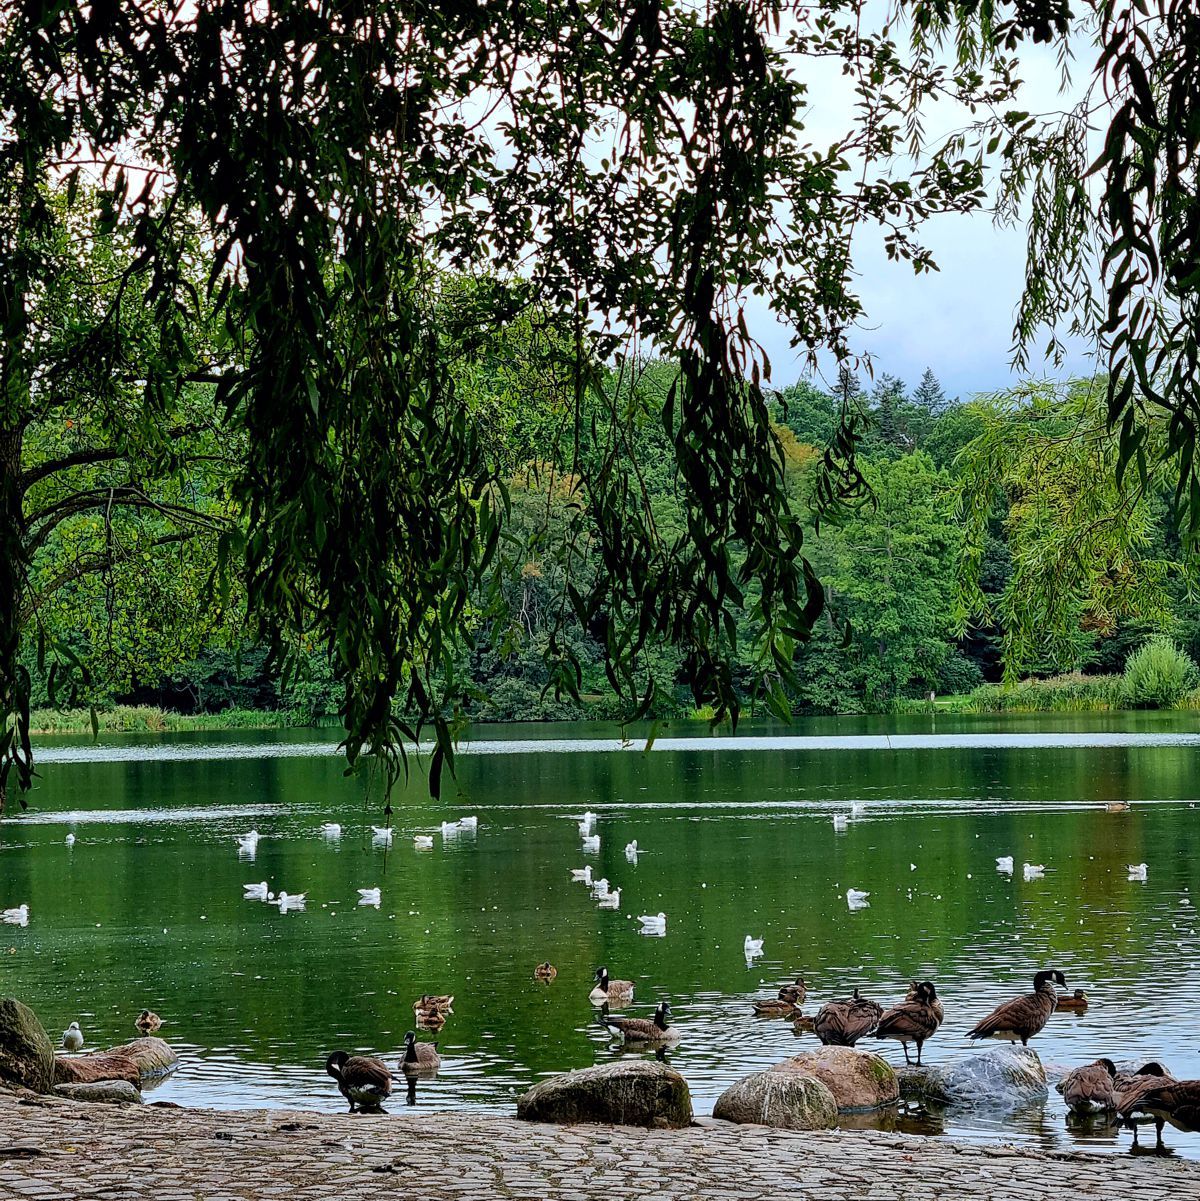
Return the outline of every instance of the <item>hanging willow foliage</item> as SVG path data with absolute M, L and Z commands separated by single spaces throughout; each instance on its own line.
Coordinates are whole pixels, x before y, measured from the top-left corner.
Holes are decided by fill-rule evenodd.
M 245 574 L 251 610 L 284 662 L 299 639 L 325 645 L 343 685 L 349 761 L 369 749 L 397 776 L 408 745 L 433 726 L 432 788 L 452 753 L 453 712 L 466 684 L 451 673 L 473 606 L 486 606 L 507 519 L 503 463 L 455 388 L 440 280 L 446 270 L 496 278 L 496 325 L 528 297 L 570 333 L 558 466 L 579 494 L 574 536 L 599 543 L 601 571 L 568 583 L 564 600 L 607 647 L 610 674 L 636 715 L 650 700 L 639 656 L 655 640 L 679 644 L 697 700 L 735 719 L 742 701 L 731 676 L 738 608 L 753 610 L 763 693 L 779 709 L 797 641 L 806 638 L 823 601 L 784 489 L 783 460 L 767 418 L 768 360 L 747 326 L 746 298 L 764 297 L 803 354 L 845 357 L 860 308 L 853 290 L 852 237 L 869 228 L 918 272 L 934 266 L 917 233 L 928 215 L 976 208 L 983 200 L 983 151 L 942 142 L 900 172 L 895 155 L 922 142 L 921 106 L 934 96 L 1003 107 L 1015 92 L 1014 46 L 1067 32 L 1065 3 L 908 0 L 918 38 L 870 25 L 862 0 L 768 1 L 577 0 L 563 4 L 390 0 L 199 0 L 192 4 L 102 0 L 80 5 L 20 0 L 0 13 L 0 333 L 3 357 L 0 402 L 0 709 L 7 713 L 0 769 L 29 784 L 28 682 L 17 670 L 24 520 L 12 456 L 31 395 L 27 310 L 37 302 L 46 189 L 100 171 L 113 221 L 127 226 L 160 328 L 159 352 L 134 421 L 153 423 L 196 371 L 185 327 L 218 316 L 225 334 L 212 385 L 229 424 L 248 447 L 234 487 L 244 521 L 224 542 L 224 564 Z M 641 416 L 603 373 L 633 343 L 677 358 L 681 371 L 663 412 L 687 533 L 670 541 L 658 533 L 623 431 Z M 814 147 L 804 131 L 810 66 L 840 63 L 854 100 L 844 136 Z M 175 224 L 199 222 L 210 259 L 206 291 L 172 267 Z M 828 460 L 827 498 L 860 487 L 849 427 Z M 949 29 L 958 37 L 958 60 L 944 64 L 930 47 Z M 578 678 L 564 649 L 556 683 L 571 692 Z

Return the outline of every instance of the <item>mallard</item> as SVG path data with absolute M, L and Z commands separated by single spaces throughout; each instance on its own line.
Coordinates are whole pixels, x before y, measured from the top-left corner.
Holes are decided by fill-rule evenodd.
M 413 1006 L 414 1013 L 421 1015 L 438 1014 L 443 1015 L 453 1012 L 452 1006 L 454 999 L 454 995 L 433 995 L 423 994 L 418 1000 L 414 1001 Z
M 977 1024 L 966 1036 L 971 1039 L 993 1038 L 1013 1042 L 1019 1041 L 1024 1045 L 1044 1028 L 1057 1003 L 1056 983 L 1065 987 L 1066 982 L 1062 972 L 1055 970 L 1042 970 L 1034 976 L 1034 992 L 1001 1004 Z
M 78 1022 L 73 1021 L 63 1033 L 61 1043 L 63 1048 L 70 1051 L 80 1051 L 84 1044 L 84 1038 Z
M 656 1008 L 652 1019 L 636 1018 L 617 1018 L 609 1016 L 606 1005 L 602 1008 L 601 1019 L 602 1023 L 611 1030 L 619 1032 L 627 1043 L 673 1043 L 679 1041 L 681 1036 L 677 1028 L 669 1025 L 670 1007 L 668 1002 L 662 1001 Z
M 910 1063 L 908 1046 L 910 1042 L 915 1044 L 917 1049 L 917 1066 L 921 1064 L 923 1043 L 935 1033 L 941 1024 L 943 1013 L 932 982 L 926 981 L 915 985 L 915 996 L 884 1012 L 879 1018 L 872 1036 L 878 1039 L 892 1039 L 900 1042 L 903 1048 L 906 1064 Z
M 1157 1061 L 1150 1061 L 1132 1072 L 1118 1072 L 1115 1078 L 1116 1106 L 1121 1122 L 1133 1132 L 1135 1146 L 1139 1140 L 1137 1131 L 1139 1103 L 1147 1093 L 1174 1082 L 1174 1077 L 1166 1067 Z M 1142 1120 L 1155 1120 L 1161 1142 L 1161 1127 L 1152 1113 Z
M 1083 1114 L 1111 1111 L 1117 1109 L 1116 1067 L 1111 1059 L 1101 1058 L 1090 1064 L 1068 1071 L 1055 1087 L 1062 1096 L 1069 1110 L 1074 1113 Z
M 875 1028 L 882 1014 L 882 1008 L 876 1003 L 860 996 L 856 987 L 851 998 L 829 1002 L 822 1006 L 814 1019 L 813 1031 L 824 1045 L 854 1046 L 858 1040 L 870 1034 Z
M 796 1003 L 776 998 L 752 1002 L 754 1013 L 759 1016 L 774 1017 L 795 1017 L 800 1013 Z
M 1130 804 L 1126 801 L 1106 803 L 1104 807 L 1106 812 L 1111 813 L 1122 813 L 1130 811 Z
M 814 1016 L 808 1016 L 797 1014 L 793 1020 L 794 1030 L 797 1034 L 814 1032 L 816 1020 Z
M 782 985 L 776 994 L 779 1000 L 792 1002 L 796 1006 L 801 1006 L 806 999 L 807 995 L 806 983 L 803 977 L 797 977 L 793 983 Z
M 1073 994 L 1060 994 L 1056 999 L 1056 1010 L 1082 1012 L 1088 1008 L 1089 1001 L 1083 989 L 1076 989 Z
M 419 1029 L 434 1031 L 440 1030 L 446 1025 L 447 1019 L 445 1014 L 437 1011 L 415 1013 L 414 1020 L 415 1024 Z
M 380 1111 L 383 1103 L 391 1094 L 392 1078 L 387 1066 L 379 1059 L 367 1056 L 350 1056 L 347 1052 L 339 1050 L 329 1054 L 326 1064 L 327 1073 L 337 1081 L 339 1092 L 349 1102 L 351 1114 L 358 1109 Z
M 595 977 L 597 983 L 589 995 L 589 1000 L 598 1005 L 606 1002 L 620 1004 L 625 1004 L 632 1000 L 635 985 L 632 981 L 610 979 L 607 968 L 602 966 L 596 970 Z
M 405 1049 L 400 1065 L 402 1071 L 406 1074 L 413 1074 L 436 1071 L 440 1065 L 440 1057 L 437 1050 L 438 1043 L 417 1043 L 414 1031 L 408 1031 L 404 1037 Z
M 534 975 L 537 980 L 550 981 L 556 978 L 557 974 L 557 970 L 550 962 L 546 961 L 538 965 L 535 969 Z
M 160 1029 L 162 1025 L 162 1020 L 158 1015 L 147 1009 L 143 1009 L 135 1021 L 135 1028 L 145 1034 L 150 1034 Z

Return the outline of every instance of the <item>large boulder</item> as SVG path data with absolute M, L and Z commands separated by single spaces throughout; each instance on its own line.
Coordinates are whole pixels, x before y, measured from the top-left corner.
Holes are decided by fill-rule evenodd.
M 116 1047 L 111 1048 L 109 1054 L 130 1058 L 137 1064 L 142 1079 L 152 1079 L 167 1075 L 178 1066 L 178 1056 L 166 1041 L 158 1037 L 148 1036 L 138 1038 Z
M 53 1045 L 37 1017 L 30 1008 L 14 998 L 0 998 L 0 1083 L 18 1085 L 38 1093 L 48 1093 L 54 1084 L 55 1058 Z
M 814 1077 L 825 1085 L 833 1095 L 840 1112 L 866 1112 L 894 1103 L 899 1099 L 899 1087 L 896 1073 L 887 1061 L 875 1053 L 848 1047 L 825 1046 L 817 1050 L 800 1054 L 773 1066 L 769 1071 Z
M 1010 1110 L 1043 1103 L 1048 1098 L 1047 1077 L 1037 1052 L 1025 1047 L 998 1046 L 991 1049 L 972 1051 L 942 1065 L 905 1069 L 902 1076 L 902 1090 L 906 1097 L 944 1105 L 984 1109 Z
M 759 1124 L 782 1129 L 809 1130 L 831 1129 L 838 1124 L 838 1107 L 834 1096 L 827 1086 L 814 1076 L 768 1070 L 751 1074 L 737 1081 L 723 1092 L 714 1104 L 713 1117 L 739 1124 Z
M 141 1073 L 138 1063 L 127 1055 L 110 1052 L 97 1052 L 75 1056 L 57 1056 L 55 1060 L 55 1083 L 59 1085 L 88 1084 L 103 1081 L 122 1081 L 140 1087 Z
M 576 1123 L 597 1123 L 662 1128 L 681 1128 L 690 1125 L 693 1116 L 688 1084 L 678 1072 L 657 1062 L 626 1061 L 600 1065 L 548 1078 L 538 1083 L 517 1100 L 517 1117 L 525 1120 L 565 1124 Z
M 73 1101 L 127 1104 L 142 1104 L 141 1091 L 133 1084 L 126 1080 L 114 1079 L 87 1083 L 58 1084 L 53 1092 Z

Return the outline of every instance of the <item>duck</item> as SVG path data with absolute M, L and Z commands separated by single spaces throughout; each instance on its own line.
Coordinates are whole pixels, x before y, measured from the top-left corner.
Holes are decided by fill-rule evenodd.
M 265 901 L 268 897 L 268 881 L 244 884 L 243 889 L 244 894 L 242 899 Z
M 1030 880 L 1044 877 L 1045 866 L 1041 864 L 1036 865 L 1028 863 L 1023 864 L 1023 875 L 1025 880 Z
M 16 907 L 7 908 L 0 912 L 0 917 L 5 923 L 26 926 L 29 918 L 29 906 L 26 902 Z
M 321 832 L 327 839 L 337 839 L 341 837 L 342 833 L 342 828 L 340 824 L 336 823 L 324 823 L 321 827 Z
M 136 1028 L 144 1034 L 151 1034 L 160 1029 L 163 1023 L 161 1018 L 153 1012 L 147 1009 L 143 1009 L 135 1020 L 134 1024 Z
M 1116 1066 L 1110 1058 L 1100 1058 L 1090 1064 L 1069 1070 L 1055 1086 L 1057 1092 L 1061 1094 L 1067 1107 L 1074 1114 L 1088 1114 L 1115 1111 L 1117 1107 Z
M 1014 857 L 1010 855 L 996 858 L 996 870 L 1001 873 L 1008 874 L 1012 874 L 1014 867 Z
M 447 1024 L 447 1015 L 443 1012 L 431 1010 L 414 1013 L 414 1024 L 421 1029 L 433 1031 L 441 1030 Z
M 378 827 L 372 826 L 373 836 L 373 840 L 377 842 L 391 844 L 393 836 L 393 830 L 390 826 L 382 827 Z
M 69 1051 L 80 1051 L 84 1045 L 84 1037 L 78 1022 L 74 1020 L 63 1033 L 61 1043 L 62 1047 Z
M 777 993 L 778 999 L 792 1002 L 796 1006 L 802 1005 L 807 997 L 807 987 L 803 977 L 797 977 L 793 983 L 781 986 Z
M 1073 994 L 1060 994 L 1056 1000 L 1056 1010 L 1080 1012 L 1085 1011 L 1090 1003 L 1087 996 L 1083 989 L 1076 989 Z
M 1200 1129 L 1200 1080 L 1192 1079 L 1156 1083 L 1141 1091 L 1137 1099 L 1130 1104 L 1127 1110 L 1135 1144 L 1137 1140 L 1136 1113 L 1147 1114 L 1154 1122 L 1156 1129 L 1156 1143 L 1159 1148 L 1163 1146 L 1162 1133 L 1167 1122 L 1180 1131 L 1193 1132 Z
M 828 1002 L 822 1006 L 813 1020 L 813 1031 L 824 1045 L 853 1046 L 873 1031 L 882 1015 L 882 1007 L 860 995 L 859 990 L 855 988 L 850 998 Z
M 441 1061 L 438 1052 L 438 1043 L 417 1043 L 414 1031 L 408 1031 L 404 1039 L 405 1049 L 400 1064 L 401 1069 L 406 1075 L 437 1071 Z
M 592 883 L 592 867 L 589 865 L 583 868 L 571 869 L 571 879 L 575 882 L 582 882 L 589 885 Z
M 66 834 L 64 841 L 66 847 L 70 848 L 74 846 L 76 841 L 76 836 L 73 832 Z
M 1122 813 L 1130 811 L 1131 805 L 1126 801 L 1120 801 L 1118 802 L 1110 802 L 1105 804 L 1104 808 L 1106 813 Z
M 1024 1045 L 1044 1028 L 1057 1003 L 1056 983 L 1066 988 L 1065 976 L 1059 970 L 1042 970 L 1035 974 L 1033 992 L 1003 1003 L 975 1025 L 966 1037 L 973 1039 L 995 1038 L 1013 1043 L 1019 1040 Z
M 351 1113 L 358 1111 L 381 1111 L 383 1102 L 392 1094 L 392 1075 L 383 1060 L 368 1056 L 351 1056 L 342 1049 L 331 1053 L 326 1060 L 326 1072 L 337 1081 L 338 1091 L 349 1103 Z
M 585 836 L 582 840 L 582 849 L 584 853 L 595 854 L 599 852 L 600 844 L 600 839 L 599 835 Z
M 1121 1123 L 1132 1131 L 1134 1144 L 1138 1143 L 1138 1120 L 1155 1120 L 1154 1115 L 1149 1113 L 1144 1119 L 1137 1118 L 1139 1103 L 1146 1094 L 1176 1081 L 1170 1070 L 1158 1061 L 1149 1061 L 1131 1072 L 1118 1071 L 1114 1081 L 1116 1096 L 1116 1107 Z M 1161 1140 L 1161 1127 L 1157 1127 L 1160 1142 Z
M 633 999 L 634 982 L 626 980 L 615 980 L 610 978 L 607 967 L 601 966 L 595 972 L 596 985 L 589 994 L 589 1000 L 596 1004 L 608 1003 L 626 1004 Z
M 748 933 L 744 939 L 744 952 L 746 956 L 756 956 L 763 954 L 763 938 L 754 938 Z
M 779 998 L 752 1001 L 753 1011 L 757 1016 L 794 1018 L 799 1015 L 799 1008 L 796 1003 Z
M 443 1015 L 453 1012 L 454 994 L 439 995 L 424 994 L 413 1003 L 413 1010 L 415 1014 L 439 1014 Z
M 638 1018 L 611 1017 L 608 1013 L 606 1003 L 602 1010 L 601 1022 L 609 1029 L 620 1033 L 626 1043 L 666 1044 L 678 1042 L 681 1037 L 678 1028 L 669 1024 L 670 1007 L 668 1002 L 662 1001 L 657 1006 L 652 1019 Z
M 619 909 L 621 889 L 619 887 L 609 891 L 603 896 L 597 899 L 597 907 L 603 909 L 615 910 Z
M 899 1005 L 882 1013 L 872 1034 L 874 1038 L 900 1041 L 907 1064 L 911 1063 L 909 1052 L 909 1042 L 914 1043 L 917 1050 L 916 1064 L 920 1067 L 923 1044 L 937 1031 L 944 1017 L 944 1010 L 937 996 L 935 986 L 929 981 L 915 983 L 915 996 L 911 996 Z
M 434 840 L 433 836 L 425 835 L 416 835 L 413 839 L 414 848 L 420 850 L 429 850 L 433 848 L 434 844 Z
M 378 907 L 381 902 L 381 889 L 378 887 L 360 888 L 357 890 L 359 897 L 358 905 L 362 906 L 373 906 Z
M 815 1025 L 815 1016 L 807 1016 L 797 1013 L 793 1020 L 794 1031 L 796 1034 L 807 1033 L 813 1033 Z
M 1146 881 L 1148 874 L 1148 866 L 1145 862 L 1138 864 L 1133 864 L 1127 865 L 1128 877 L 1129 881 Z
M 557 969 L 548 961 L 539 964 L 535 969 L 534 974 L 535 979 L 546 981 L 551 981 L 557 977 Z
M 642 932 L 651 933 L 665 933 L 667 925 L 667 915 L 661 911 L 655 915 L 643 914 L 638 917 Z

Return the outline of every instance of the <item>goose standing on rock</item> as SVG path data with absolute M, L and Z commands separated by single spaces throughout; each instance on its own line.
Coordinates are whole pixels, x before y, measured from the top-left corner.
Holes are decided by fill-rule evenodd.
M 338 1050 L 330 1054 L 326 1062 L 326 1072 L 337 1081 L 338 1091 L 349 1103 L 351 1114 L 360 1109 L 364 1111 L 381 1111 L 383 1102 L 391 1095 L 392 1076 L 385 1063 L 376 1058 L 365 1056 L 351 1056 L 345 1051 Z
M 78 1022 L 73 1021 L 63 1033 L 62 1038 L 62 1047 L 67 1050 L 75 1052 L 81 1050 L 84 1044 L 84 1038 Z
M 678 1042 L 681 1037 L 678 1028 L 669 1024 L 670 1007 L 668 1002 L 663 1001 L 656 1007 L 653 1019 L 611 1017 L 607 1010 L 607 1004 L 603 1007 L 600 1020 L 608 1029 L 620 1033 L 626 1043 L 664 1044 Z
M 1117 1107 L 1116 1068 L 1112 1060 L 1107 1058 L 1101 1058 L 1088 1065 L 1068 1071 L 1055 1087 L 1072 1113 L 1083 1115 L 1115 1111 Z
M 856 987 L 851 998 L 829 1002 L 822 1006 L 813 1020 L 813 1031 L 822 1044 L 853 1047 L 860 1039 L 869 1035 L 876 1027 L 882 1014 L 882 1008 L 876 1003 L 860 996 Z
M 916 1063 L 920 1067 L 923 1045 L 937 1030 L 941 1023 L 944 1011 L 937 997 L 935 986 L 929 980 L 916 985 L 916 996 L 884 1012 L 879 1018 L 873 1037 L 900 1041 L 907 1065 L 911 1062 L 908 1047 L 910 1042 L 915 1044 L 917 1051 Z
M 441 1062 L 436 1043 L 417 1043 L 414 1032 L 410 1031 L 404 1036 L 405 1050 L 400 1065 L 401 1069 L 406 1075 L 436 1072 Z
M 1016 998 L 1000 1005 L 977 1024 L 966 1036 L 971 1039 L 994 1038 L 1014 1043 L 1019 1041 L 1026 1047 L 1029 1040 L 1043 1029 L 1056 1007 L 1057 1001 L 1056 983 L 1066 988 L 1065 978 L 1059 970 L 1043 970 L 1035 974 L 1033 993 Z
M 589 1000 L 594 1004 L 599 1005 L 605 1003 L 620 1005 L 628 1004 L 632 1000 L 634 991 L 634 982 L 626 980 L 615 980 L 610 978 L 607 967 L 601 966 L 596 970 L 595 977 L 597 983 L 589 995 Z

